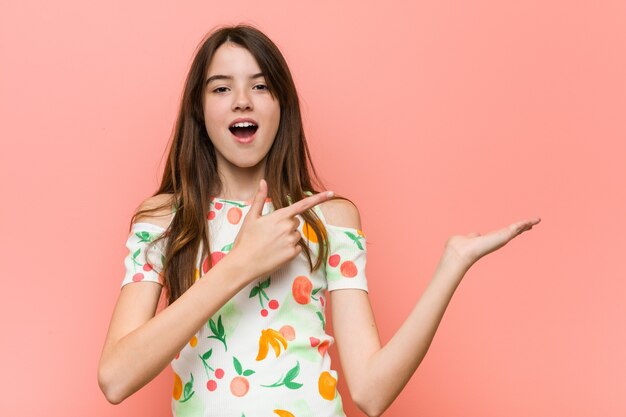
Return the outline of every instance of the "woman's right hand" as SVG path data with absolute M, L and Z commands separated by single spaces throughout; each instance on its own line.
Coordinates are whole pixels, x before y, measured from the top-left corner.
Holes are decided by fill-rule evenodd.
M 303 199 L 287 207 L 282 208 L 266 215 L 261 215 L 267 195 L 267 183 L 262 178 L 248 213 L 244 220 L 233 245 L 232 249 L 225 259 L 230 256 L 247 271 L 247 277 L 251 280 L 264 276 L 296 257 L 303 249 L 297 244 L 302 237 L 298 230 L 299 220 L 296 216 L 333 197 L 333 191 L 319 193 Z

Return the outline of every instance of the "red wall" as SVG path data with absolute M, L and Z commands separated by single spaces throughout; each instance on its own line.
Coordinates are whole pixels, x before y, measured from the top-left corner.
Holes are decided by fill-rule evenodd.
M 309 143 L 317 168 L 328 187 L 357 202 L 368 241 L 368 275 L 371 299 L 383 341 L 390 339 L 427 285 L 448 235 L 473 231 L 486 232 L 522 218 L 539 215 L 543 223 L 472 268 L 454 296 L 424 363 L 385 416 L 626 416 L 624 336 L 626 172 L 626 4 L 622 1 L 575 2 L 555 1 L 396 2 L 208 2 L 85 2 L 63 0 L 54 2 L 21 1 L 3 4 L 0 13 L 1 212 L 3 301 L 0 305 L 3 367 L 1 414 L 31 416 L 169 416 L 170 370 L 119 406 L 108 405 L 97 385 L 97 362 L 122 277 L 128 222 L 135 207 L 155 190 L 182 85 L 194 48 L 206 31 L 220 24 L 244 22 L 255 24 L 277 43 L 288 60 L 301 96 Z M 349 416 L 361 415 L 352 404 L 342 379 L 340 384 Z

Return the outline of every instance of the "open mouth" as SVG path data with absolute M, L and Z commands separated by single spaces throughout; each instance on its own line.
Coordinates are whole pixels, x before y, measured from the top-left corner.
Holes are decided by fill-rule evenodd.
M 242 123 L 237 123 L 229 127 L 229 129 L 234 136 L 241 138 L 247 138 L 253 135 L 257 131 L 258 127 L 257 125 L 249 122 Z

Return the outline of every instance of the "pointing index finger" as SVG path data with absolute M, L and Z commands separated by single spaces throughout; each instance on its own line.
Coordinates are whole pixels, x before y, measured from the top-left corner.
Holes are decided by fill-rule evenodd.
M 333 197 L 335 192 L 331 191 L 327 191 L 316 194 L 303 199 L 287 207 L 283 208 L 284 212 L 287 217 L 295 216 L 304 212 L 318 204 L 319 204 Z

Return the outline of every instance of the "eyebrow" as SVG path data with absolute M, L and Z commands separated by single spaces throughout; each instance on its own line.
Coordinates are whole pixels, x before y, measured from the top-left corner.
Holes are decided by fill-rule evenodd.
M 217 75 L 210 76 L 206 81 L 206 85 L 215 80 L 232 80 L 233 76 L 217 74 Z M 261 73 L 257 73 L 252 75 L 248 78 L 253 79 L 264 77 L 264 75 L 261 71 Z

